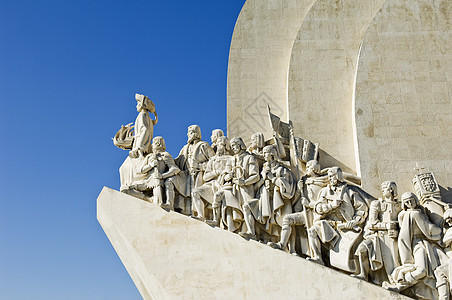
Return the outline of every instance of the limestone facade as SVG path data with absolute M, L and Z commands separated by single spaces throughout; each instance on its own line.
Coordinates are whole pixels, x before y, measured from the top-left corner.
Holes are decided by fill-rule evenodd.
M 403 187 L 410 187 L 413 174 L 416 163 L 427 170 L 433 171 L 440 184 L 451 184 L 452 180 L 452 19 L 452 2 L 447 0 L 438 1 L 422 0 L 398 1 L 386 1 L 371 23 L 364 38 L 360 56 L 356 81 L 356 95 L 354 111 L 356 123 L 358 153 L 362 178 L 366 189 L 376 186 L 383 180 L 390 178 Z
M 228 136 L 242 136 L 247 144 L 253 132 L 261 132 L 267 136 L 271 136 L 271 129 L 268 125 L 267 104 L 271 105 L 272 111 L 287 121 L 287 89 L 289 62 L 293 43 L 302 21 L 315 0 L 274 0 L 270 1 L 248 0 L 244 5 L 236 23 L 231 43 L 229 57 L 227 91 L 228 99 L 227 114 Z
M 262 131 L 268 139 L 271 135 L 271 129 L 262 125 L 265 120 L 264 106 L 268 102 L 275 113 L 281 116 L 283 121 L 293 120 L 296 135 L 320 144 L 321 152 L 320 161 L 325 168 L 336 165 L 363 178 L 365 190 L 378 195 L 379 185 L 383 180 L 395 180 L 401 190 L 412 190 L 411 178 L 416 174 L 416 163 L 425 171 L 436 172 L 444 197 L 451 198 L 452 188 L 447 185 L 451 181 L 452 157 L 449 150 L 452 146 L 451 62 L 452 3 L 446 0 L 399 1 L 395 0 L 366 0 L 266 1 L 262 2 L 247 0 L 236 24 L 231 45 L 228 73 L 228 137 L 241 136 L 247 138 L 254 131 Z

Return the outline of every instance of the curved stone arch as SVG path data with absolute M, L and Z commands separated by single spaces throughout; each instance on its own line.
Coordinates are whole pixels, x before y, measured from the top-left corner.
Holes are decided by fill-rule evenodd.
M 450 0 L 387 0 L 376 15 L 365 36 L 359 60 L 356 83 L 355 116 L 362 181 L 366 190 L 376 192 L 383 180 L 393 180 L 398 183 L 400 191 L 413 191 L 411 181 L 415 173 L 414 168 L 417 163 L 427 171 L 434 171 L 439 183 L 446 183 L 452 176 L 452 86 L 452 4 Z
M 319 142 L 322 149 L 321 158 L 322 166 L 338 165 L 347 170 L 353 172 L 359 171 L 355 145 L 352 103 L 356 71 L 360 47 L 367 29 L 373 18 L 385 0 L 318 0 L 312 7 L 300 27 L 292 49 L 289 71 L 288 96 L 289 118 L 293 121 L 296 134 L 312 141 Z
M 251 134 L 257 131 L 263 132 L 268 139 L 272 134 L 268 120 L 266 104 L 270 104 L 272 111 L 280 116 L 282 120 L 287 120 L 287 81 L 291 49 L 301 23 L 312 5 L 317 0 L 274 0 L 270 1 L 252 0 L 247 0 L 242 9 L 235 26 L 230 48 L 228 68 L 227 91 L 227 121 L 228 127 L 227 132 L 228 136 L 242 136 L 247 143 Z

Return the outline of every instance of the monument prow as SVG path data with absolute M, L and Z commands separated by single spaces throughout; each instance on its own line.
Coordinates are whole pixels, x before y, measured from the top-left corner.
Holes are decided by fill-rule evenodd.
M 386 290 L 378 286 L 284 252 L 276 250 L 256 241 L 247 241 L 238 235 L 172 211 L 168 211 L 157 205 L 108 188 L 104 187 L 97 200 L 97 218 L 141 294 L 144 299 L 411 299 L 403 295 Z

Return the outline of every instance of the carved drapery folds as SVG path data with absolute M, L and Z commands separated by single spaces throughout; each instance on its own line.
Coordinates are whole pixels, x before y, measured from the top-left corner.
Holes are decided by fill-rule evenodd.
M 449 299 L 451 274 L 449 264 L 452 254 L 450 247 L 452 239 L 452 209 L 442 200 L 439 186 L 432 172 L 413 174 L 413 192 L 403 193 L 400 200 L 396 182 L 386 181 L 381 184 L 381 193 L 377 199 L 360 188 L 360 177 L 343 172 L 339 167 L 320 168 L 319 159 L 319 144 L 294 136 L 292 121 L 286 124 L 268 110 L 270 125 L 273 130 L 273 136 L 266 140 L 261 132 L 251 136 L 252 144 L 247 146 L 240 137 L 227 138 L 219 128 L 212 132 L 212 145 L 202 140 L 200 126 L 190 125 L 187 132 L 188 140 L 175 159 L 167 152 L 163 137 L 153 137 L 153 126 L 158 122 L 154 104 L 145 95 L 136 95 L 138 114 L 135 124 L 123 125 L 113 139 L 116 146 L 131 151 L 120 169 L 121 191 L 131 195 L 192 217 L 213 226 L 217 226 L 250 240 L 256 240 L 267 244 L 272 247 L 342 271 L 362 280 L 367 280 L 388 289 L 421 299 Z M 149 113 L 155 114 L 156 120 L 149 118 Z

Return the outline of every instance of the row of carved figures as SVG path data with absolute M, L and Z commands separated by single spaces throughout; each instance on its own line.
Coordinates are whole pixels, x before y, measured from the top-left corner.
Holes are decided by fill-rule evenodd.
M 130 124 L 119 131 L 115 137 L 115 145 L 123 149 L 130 149 L 129 156 L 120 168 L 121 191 L 203 221 L 212 226 L 218 226 L 248 239 L 258 240 L 270 246 L 346 272 L 352 276 L 378 284 L 389 290 L 400 292 L 419 299 L 449 299 L 452 264 L 448 264 L 452 256 L 452 211 L 441 199 L 437 183 L 432 173 L 417 174 L 413 180 L 415 193 L 406 192 L 399 198 L 396 182 L 386 181 L 381 184 L 381 198 L 375 199 L 349 180 L 350 176 L 338 167 L 331 167 L 322 170 L 316 158 L 305 162 L 298 159 L 295 166 L 277 131 L 268 142 L 260 132 L 251 136 L 251 144 L 248 148 L 239 136 L 229 140 L 220 129 L 213 130 L 210 144 L 202 140 L 200 127 L 196 125 L 188 126 L 186 143 L 175 160 L 167 151 L 163 137 L 153 137 L 153 127 L 158 121 L 150 119 L 149 112 L 155 114 L 155 106 L 148 97 L 136 94 L 138 114 L 133 133 Z

